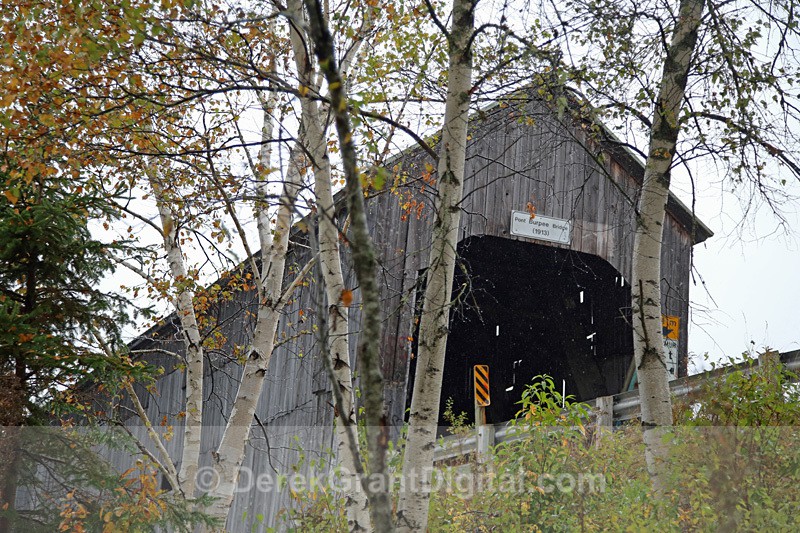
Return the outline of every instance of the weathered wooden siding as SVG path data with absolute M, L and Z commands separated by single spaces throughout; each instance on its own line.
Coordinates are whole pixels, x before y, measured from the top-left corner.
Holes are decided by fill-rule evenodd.
M 258 421 L 252 428 L 240 485 L 255 484 L 257 475 L 261 480 L 260 486 L 238 493 L 234 501 L 228 526 L 232 532 L 257 531 L 279 523 L 280 510 L 292 505 L 291 495 L 286 487 L 279 487 L 279 477 L 311 473 L 315 462 L 330 463 L 333 442 L 332 401 L 328 381 L 312 329 L 317 295 L 313 284 L 285 307 L 278 329 L 279 348 L 275 351 L 265 378 L 263 392 L 256 414 Z M 211 466 L 211 453 L 217 446 L 225 429 L 228 413 L 237 391 L 242 368 L 236 359 L 244 352 L 252 336 L 254 303 L 252 293 L 240 293 L 235 300 L 220 303 L 211 310 L 226 340 L 221 346 L 208 350 L 204 387 L 205 407 L 201 467 Z M 184 419 L 178 414 L 183 410 L 184 374 L 175 368 L 175 360 L 157 349 L 181 353 L 182 345 L 173 328 L 163 327 L 151 330 L 131 347 L 137 351 L 150 352 L 144 357 L 151 365 L 164 367 L 167 373 L 157 381 L 157 394 L 151 394 L 142 387 L 137 387 L 150 418 L 159 424 L 164 416 L 166 424 L 174 427 L 175 437 L 166 444 L 174 460 L 179 460 L 182 449 L 181 435 Z M 110 460 L 121 468 L 127 468 L 133 460 L 128 453 L 116 450 L 107 452 Z M 143 442 L 147 442 L 146 432 L 134 415 L 126 423 Z M 296 247 L 290 262 L 302 266 L 309 256 L 306 248 Z
M 561 120 L 549 108 L 537 101 L 511 102 L 485 110 L 473 124 L 468 148 L 462 220 L 459 234 L 461 240 L 475 236 L 489 235 L 522 241 L 539 242 L 510 234 L 511 210 L 525 211 L 530 202 L 537 214 L 570 220 L 574 226 L 571 245 L 543 244 L 597 255 L 606 260 L 627 280 L 631 277 L 635 203 L 643 169 L 632 156 L 617 148 L 612 153 L 600 148 L 600 143 L 587 140 L 587 135 L 568 118 Z M 400 186 L 395 194 L 385 194 L 374 201 L 373 208 L 393 220 L 376 228 L 375 238 L 383 250 L 412 250 L 401 278 L 412 281 L 427 264 L 428 227 L 433 218 L 430 185 L 422 192 L 417 181 L 409 180 L 412 185 Z M 710 234 L 700 223 L 692 229 L 685 226 L 691 215 L 676 199 L 671 198 L 665 223 L 662 268 L 663 313 L 680 317 L 681 325 L 679 346 L 683 374 L 686 368 L 688 309 L 688 288 L 691 258 L 692 230 L 702 241 Z M 396 206 L 406 200 L 406 195 L 426 205 L 420 218 L 409 212 L 408 232 L 392 229 L 399 224 Z M 395 163 L 412 177 L 425 173 L 427 161 L 421 151 L 405 155 Z M 395 368 L 403 351 L 384 344 L 384 356 L 394 359 Z M 401 319 L 407 320 L 413 294 L 406 292 L 407 305 Z
M 574 228 L 571 245 L 546 244 L 596 255 L 608 261 L 625 279 L 630 279 L 634 221 L 633 209 L 641 167 L 625 152 L 605 153 L 599 161 L 600 144 L 587 141 L 581 128 L 570 123 L 566 126 L 545 105 L 526 100 L 501 103 L 475 117 L 468 148 L 462 222 L 459 235 L 462 239 L 485 235 L 527 241 L 510 233 L 511 210 L 525 211 L 530 202 L 538 214 L 571 220 Z M 311 334 L 321 293 L 313 283 L 302 290 L 286 309 L 278 330 L 282 344 L 273 355 L 258 410 L 259 424 L 253 427 L 245 465 L 257 474 L 275 477 L 308 470 L 312 459 L 325 458 L 332 445 L 332 397 L 315 336 Z M 368 201 L 368 216 L 379 257 L 383 304 L 382 359 L 390 424 L 401 427 L 405 411 L 415 301 L 420 271 L 427 267 L 434 188 L 423 176 L 429 175 L 432 164 L 421 151 L 410 151 L 396 158 L 392 164 L 397 179 Z M 205 395 L 208 408 L 204 416 L 203 465 L 209 464 L 210 454 L 222 435 L 241 371 L 234 358 L 249 341 L 254 324 L 244 311 L 253 310 L 251 294 L 237 301 L 221 303 L 217 311 L 227 343 L 210 353 Z M 664 313 L 681 317 L 680 355 L 685 359 L 688 316 L 688 290 L 692 240 L 684 222 L 692 217 L 672 199 L 665 227 L 663 258 Z M 275 524 L 281 508 L 291 504 L 287 490 L 253 491 L 237 494 L 228 527 L 233 531 L 248 531 Z M 146 395 L 148 414 L 158 421 L 164 415 L 180 435 L 183 379 L 168 356 L 153 352 L 147 358 L 168 370 L 158 382 L 158 396 Z M 156 329 L 134 347 L 140 350 L 159 348 L 181 351 L 172 329 Z M 346 283 L 356 291 L 351 316 L 351 332 L 355 340 L 359 333 L 359 294 L 351 266 L 346 268 Z M 308 257 L 308 247 L 294 246 L 289 263 L 302 265 Z M 169 443 L 170 451 L 180 457 L 180 437 Z M 114 461 L 124 465 L 126 457 L 117 454 Z M 358 369 L 353 341 L 351 359 Z M 343 257 L 346 267 L 350 260 L 345 248 Z M 256 517 L 265 516 L 263 525 Z

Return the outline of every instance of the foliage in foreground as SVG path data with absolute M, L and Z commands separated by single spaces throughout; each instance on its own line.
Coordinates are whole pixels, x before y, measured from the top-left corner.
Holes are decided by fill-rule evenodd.
M 548 376 L 537 377 L 524 393 L 515 426 L 519 439 L 497 445 L 488 464 L 473 462 L 441 470 L 441 482 L 432 500 L 430 531 L 676 531 L 797 530 L 800 526 L 800 518 L 796 513 L 800 500 L 796 487 L 800 476 L 800 431 L 794 427 L 800 420 L 800 389 L 793 384 L 797 377 L 777 366 L 745 366 L 737 371 L 707 382 L 701 391 L 675 407 L 678 424 L 668 437 L 673 440 L 668 498 L 660 501 L 654 497 L 644 461 L 644 451 L 639 427 L 632 425 L 617 427 L 614 432 L 599 433 L 586 425 L 587 406 L 562 397 Z M 336 493 L 317 491 L 294 495 L 296 504 L 290 524 L 304 531 L 347 531 Z
M 210 519 L 196 510 L 195 506 L 201 507 L 209 503 L 207 499 L 189 500 L 177 496 L 161 487 L 158 469 L 148 460 L 131 460 L 131 467 L 121 473 L 105 460 L 99 450 L 134 457 L 137 450 L 129 435 L 122 430 L 105 427 L 38 426 L 22 428 L 18 435 L 20 449 L 17 506 L 3 511 L 14 531 L 32 533 L 60 531 L 79 532 L 150 532 L 157 526 L 189 527 L 198 524 L 211 524 Z
M 156 524 L 186 524 L 206 520 L 190 508 L 193 502 L 179 501 L 161 487 L 155 467 L 148 461 L 140 461 L 121 475 L 98 455 L 98 446 L 112 447 L 110 428 L 96 426 L 107 414 L 104 399 L 118 393 L 123 378 L 145 382 L 153 373 L 141 362 L 134 363 L 122 350 L 118 357 L 101 349 L 98 338 L 108 345 L 121 346 L 120 329 L 128 321 L 119 298 L 98 288 L 102 279 L 114 269 L 108 251 L 122 247 L 125 243 L 104 243 L 92 237 L 90 223 L 114 217 L 101 191 L 90 183 L 76 183 L 65 178 L 41 177 L 28 183 L 21 182 L 0 197 L 0 530 L 35 532 L 70 531 L 151 531 Z M 10 161 L 0 157 L 0 181 L 14 167 Z M 127 455 L 137 455 L 140 451 L 128 443 Z M 85 386 L 88 381 L 102 384 L 94 387 Z

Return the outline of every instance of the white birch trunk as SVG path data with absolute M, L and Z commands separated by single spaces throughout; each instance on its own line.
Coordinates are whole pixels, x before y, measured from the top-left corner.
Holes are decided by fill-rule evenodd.
M 327 151 L 324 121 L 318 103 L 305 97 L 301 102 L 302 121 L 306 128 L 307 149 L 310 156 L 315 180 L 315 198 L 318 216 L 320 265 L 328 304 L 326 357 L 329 357 L 335 380 L 333 385 L 340 390 L 342 403 L 335 429 L 335 446 L 344 485 L 349 491 L 345 504 L 349 530 L 354 531 L 372 531 L 366 495 L 360 488 L 360 482 L 355 462 L 362 460 L 353 451 L 350 443 L 357 443 L 352 376 L 349 357 L 349 310 L 342 302 L 342 294 L 346 289 L 343 278 L 339 242 L 339 231 L 336 225 L 330 162 Z M 303 36 L 292 28 L 291 39 L 299 82 L 314 92 L 318 89 L 313 79 L 313 72 Z M 287 3 L 289 14 L 297 20 L 303 20 L 303 8 L 300 0 L 291 0 Z
M 409 429 L 404 458 L 403 480 L 397 512 L 397 531 L 414 532 L 427 530 L 434 447 L 435 443 L 450 313 L 452 285 L 457 252 L 457 241 L 460 216 L 458 204 L 462 199 L 469 112 L 472 69 L 472 60 L 469 45 L 474 29 L 473 3 L 468 0 L 454 0 L 449 52 L 448 90 L 438 168 L 438 195 L 425 294 L 421 319 L 415 380 L 410 412 Z
M 661 254 L 664 216 L 669 192 L 670 172 L 679 133 L 680 114 L 684 99 L 688 74 L 697 41 L 704 0 L 682 0 L 678 19 L 666 57 L 651 132 L 648 155 L 638 208 L 639 217 L 634 242 L 632 286 L 632 303 L 634 343 L 647 462 L 654 488 L 659 492 L 663 487 L 663 464 L 669 450 L 658 427 L 671 426 L 673 421 L 668 375 L 663 348 L 661 313 Z
M 318 214 L 320 266 L 328 305 L 327 325 L 328 329 L 326 355 L 330 360 L 335 381 L 333 385 L 340 390 L 342 403 L 335 429 L 335 446 L 344 484 L 350 491 L 347 496 L 346 508 L 349 531 L 372 531 L 366 495 L 360 488 L 355 462 L 362 459 L 354 455 L 349 443 L 358 441 L 351 370 L 349 355 L 349 308 L 342 303 L 342 294 L 346 289 L 343 278 L 339 242 L 339 232 L 336 222 L 329 161 L 325 152 L 325 140 L 320 127 L 308 129 L 310 151 L 322 164 L 314 169 L 315 183 L 315 192 Z M 314 134 L 321 135 L 315 140 L 310 140 Z M 317 110 L 316 104 L 311 103 Z
M 277 103 L 277 92 L 271 92 L 265 99 L 259 99 L 263 110 L 262 145 L 259 151 L 258 163 L 260 168 L 256 169 L 255 175 L 258 180 L 256 187 L 256 199 L 254 208 L 260 247 L 262 254 L 272 247 L 272 236 L 269 207 L 268 179 L 270 172 L 272 151 L 270 142 L 273 138 L 274 122 L 271 114 Z M 265 282 L 264 269 L 266 263 L 262 261 L 262 267 L 261 282 Z
M 217 487 L 209 493 L 216 499 L 207 511 L 209 515 L 219 520 L 222 525 L 226 522 L 237 484 L 239 471 L 245 456 L 255 411 L 261 396 L 264 380 L 274 347 L 275 335 L 280 317 L 282 287 L 294 204 L 302 184 L 300 165 L 303 151 L 300 145 L 295 144 L 291 152 L 287 176 L 280 199 L 274 235 L 268 253 L 263 257 L 262 272 L 266 274 L 263 280 L 263 290 L 259 297 L 256 328 L 239 387 L 221 442 L 212 456 L 212 463 L 219 480 Z
M 381 335 L 380 293 L 376 275 L 378 264 L 367 221 L 362 187 L 345 84 L 338 67 L 334 41 L 327 23 L 320 0 L 305 0 L 309 16 L 308 30 L 320 71 L 329 85 L 330 109 L 336 129 L 345 181 L 345 196 L 352 224 L 349 239 L 352 260 L 361 295 L 362 317 L 358 348 L 359 365 L 362 370 L 361 388 L 365 412 L 369 478 L 362 479 L 362 485 L 368 499 L 372 524 L 375 530 L 382 533 L 394 530 L 386 464 L 386 453 L 388 437 L 383 397 L 383 383 L 379 347 Z M 354 444 L 351 449 L 354 453 L 360 455 Z
M 194 291 L 185 287 L 176 295 L 175 306 L 180 320 L 186 352 L 185 389 L 185 408 L 183 446 L 179 476 L 181 485 L 180 489 L 187 498 L 192 498 L 195 493 L 196 478 L 200 455 L 203 409 L 203 376 L 204 356 L 197 318 L 193 307 Z M 163 240 L 171 275 L 175 283 L 182 283 L 187 277 L 187 270 L 179 242 L 179 230 L 167 198 L 157 178 L 151 174 L 149 180 L 154 193 L 161 221 Z

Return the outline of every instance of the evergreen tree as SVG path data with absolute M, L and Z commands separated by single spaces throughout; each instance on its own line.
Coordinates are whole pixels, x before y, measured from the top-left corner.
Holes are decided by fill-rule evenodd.
M 90 331 L 97 331 L 112 342 L 117 341 L 124 318 L 120 301 L 98 289 L 99 281 L 113 269 L 104 244 L 91 236 L 89 228 L 90 217 L 105 215 L 106 204 L 101 195 L 61 179 L 43 179 L 12 184 L 0 199 L 0 427 L 0 531 L 9 531 L 14 513 L 16 492 L 25 469 L 30 469 L 23 460 L 31 455 L 25 447 L 22 427 L 48 425 L 56 414 L 72 408 L 85 409 L 84 405 L 75 400 L 78 385 L 92 375 L 96 380 L 111 371 L 124 369 L 123 359 L 113 360 L 92 345 Z M 7 173 L 9 167 L 6 163 L 0 169 Z
M 120 319 L 123 315 L 116 299 L 98 289 L 99 282 L 112 268 L 105 244 L 93 238 L 88 228 L 88 218 L 103 212 L 101 199 L 78 188 L 74 190 L 62 181 L 42 181 L 18 187 L 0 199 L 0 370 L 4 384 L 2 400 L 16 406 L 3 414 L 3 425 L 41 422 L 49 416 L 48 403 L 86 377 L 87 372 L 100 372 L 113 363 L 89 344 L 87 334 L 90 328 L 100 331 L 111 339 L 118 339 Z

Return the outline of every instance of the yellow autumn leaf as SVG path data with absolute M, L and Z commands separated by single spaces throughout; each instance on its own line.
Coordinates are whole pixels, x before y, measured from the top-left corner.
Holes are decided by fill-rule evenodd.
M 5 196 L 12 205 L 16 204 L 19 198 L 10 190 L 3 191 Z

